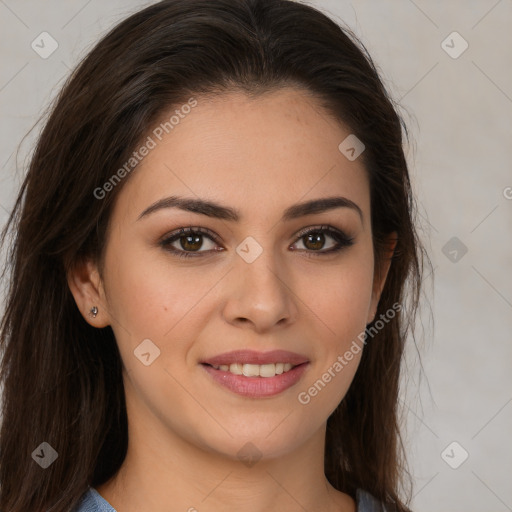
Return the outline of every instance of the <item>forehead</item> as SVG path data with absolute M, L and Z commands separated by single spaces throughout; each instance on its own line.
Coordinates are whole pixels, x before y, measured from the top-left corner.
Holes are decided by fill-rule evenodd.
M 350 129 L 332 118 L 312 96 L 301 90 L 285 88 L 252 98 L 241 92 L 232 92 L 214 96 L 194 97 L 198 105 L 180 111 L 179 105 L 165 113 L 152 131 L 148 133 L 152 147 L 137 167 L 122 190 L 116 207 L 135 217 L 150 203 L 169 195 L 180 195 L 212 199 L 235 208 L 250 216 L 275 210 L 280 212 L 297 201 L 342 194 L 358 204 L 363 211 L 369 210 L 369 194 L 367 174 L 360 158 L 350 162 L 337 147 L 350 134 Z M 166 125 L 168 133 L 161 128 Z

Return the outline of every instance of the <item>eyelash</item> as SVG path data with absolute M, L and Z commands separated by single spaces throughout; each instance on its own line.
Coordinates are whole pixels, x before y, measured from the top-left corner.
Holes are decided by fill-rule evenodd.
M 337 242 L 337 245 L 327 250 L 321 250 L 317 251 L 304 249 L 297 250 L 305 252 L 308 257 L 316 257 L 336 253 L 354 244 L 354 237 L 350 237 L 338 229 L 328 225 L 322 225 L 316 227 L 303 229 L 297 234 L 297 238 L 293 245 L 309 234 L 316 233 L 327 234 Z M 218 238 L 213 232 L 208 229 L 199 227 L 188 227 L 186 228 L 181 228 L 165 237 L 160 243 L 162 247 L 173 255 L 182 258 L 191 258 L 200 257 L 206 253 L 211 253 L 211 251 L 186 251 L 172 247 L 171 244 L 185 235 L 194 235 L 199 234 L 207 236 L 214 242 L 220 245 Z

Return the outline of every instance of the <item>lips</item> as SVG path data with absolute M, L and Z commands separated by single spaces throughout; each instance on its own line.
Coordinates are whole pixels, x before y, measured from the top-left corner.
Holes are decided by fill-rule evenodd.
M 275 350 L 267 352 L 261 352 L 250 350 L 236 350 L 205 359 L 201 364 L 205 371 L 216 383 L 234 393 L 249 398 L 263 398 L 275 396 L 297 384 L 310 365 L 308 358 L 303 355 L 283 350 Z
M 250 350 L 237 350 L 218 355 L 201 361 L 202 364 L 207 364 L 212 366 L 216 366 L 236 364 L 242 364 L 262 365 L 274 363 L 287 363 L 296 366 L 308 362 L 308 358 L 302 355 L 288 351 L 282 350 L 275 350 L 267 352 L 261 352 Z
M 212 366 L 208 364 L 202 364 L 201 366 L 214 382 L 231 392 L 239 395 L 243 397 L 256 399 L 272 397 L 278 395 L 288 389 L 297 384 L 309 367 L 309 363 L 304 363 L 295 366 L 287 371 L 273 376 L 263 377 L 247 376 L 234 374 L 229 371 L 224 371 L 220 369 L 216 369 Z

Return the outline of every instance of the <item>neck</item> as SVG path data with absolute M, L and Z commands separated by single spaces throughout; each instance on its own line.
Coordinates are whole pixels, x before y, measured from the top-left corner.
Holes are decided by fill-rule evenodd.
M 222 511 L 266 512 L 273 510 L 296 512 L 319 510 L 331 512 L 355 512 L 355 503 L 351 497 L 334 489 L 324 475 L 324 463 L 325 425 L 304 444 L 287 453 L 269 458 L 263 457 L 254 445 L 247 443 L 241 453 L 246 453 L 246 457 L 237 456 L 231 457 L 201 447 L 170 431 L 148 414 L 143 417 L 128 416 L 133 419 L 129 424 L 129 443 L 126 457 L 119 471 L 110 480 L 95 489 L 119 512 L 151 511 L 156 512 L 207 512 Z

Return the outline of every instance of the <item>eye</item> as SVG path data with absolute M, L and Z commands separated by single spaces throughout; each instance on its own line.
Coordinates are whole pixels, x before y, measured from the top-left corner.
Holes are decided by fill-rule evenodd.
M 327 225 L 322 226 L 305 228 L 298 235 L 299 240 L 289 248 L 296 250 L 306 251 L 309 253 L 319 253 L 311 255 L 317 256 L 334 253 L 339 251 L 354 244 L 354 238 L 348 236 L 340 230 Z M 293 247 L 298 244 L 300 247 Z
M 208 229 L 199 227 L 187 227 L 181 228 L 167 235 L 160 243 L 163 248 L 178 257 L 199 257 L 204 256 L 208 253 L 225 250 L 220 245 L 216 235 Z M 298 239 L 289 249 L 303 251 L 309 256 L 319 256 L 339 252 L 344 248 L 353 245 L 355 239 L 348 236 L 340 230 L 331 226 L 323 225 L 324 226 L 310 227 L 306 228 L 297 235 Z
M 160 243 L 163 248 L 180 257 L 195 257 L 203 255 L 207 252 L 222 250 L 224 249 L 219 247 L 217 241 L 217 237 L 207 229 L 199 227 L 189 227 L 185 228 L 181 228 L 165 237 Z M 206 244 L 206 250 L 200 250 L 205 248 Z

